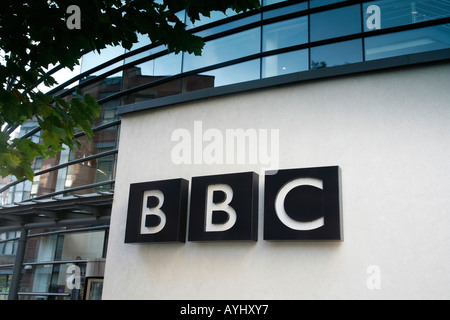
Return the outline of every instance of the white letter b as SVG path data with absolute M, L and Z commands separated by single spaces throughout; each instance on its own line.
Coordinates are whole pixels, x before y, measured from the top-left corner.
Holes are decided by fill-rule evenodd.
M 205 231 L 208 232 L 220 232 L 228 230 L 232 228 L 235 224 L 237 219 L 237 215 L 235 210 L 229 205 L 233 198 L 233 192 L 232 188 L 228 185 L 222 184 L 212 185 L 208 186 L 207 193 L 206 208 Z M 225 212 L 227 215 L 228 220 L 224 223 L 216 224 L 213 223 L 213 213 L 218 211 Z M 217 203 L 214 202 L 214 192 L 221 192 L 225 195 L 225 199 L 221 202 Z

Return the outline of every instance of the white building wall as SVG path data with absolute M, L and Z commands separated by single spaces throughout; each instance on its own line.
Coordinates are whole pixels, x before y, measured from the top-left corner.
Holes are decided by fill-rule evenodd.
M 393 299 L 450 298 L 450 63 L 432 65 L 303 83 L 183 104 L 124 116 L 121 130 L 120 149 L 103 295 L 103 299 Z M 204 130 L 215 128 L 223 132 L 227 129 L 280 129 L 280 168 L 301 168 L 339 165 L 342 170 L 342 183 L 344 234 L 344 242 L 268 242 L 263 240 L 263 183 L 260 183 L 259 242 L 162 244 L 124 245 L 129 187 L 131 183 L 152 181 L 210 175 L 251 171 L 260 172 L 258 165 L 174 165 L 170 155 L 176 143 L 171 141 L 172 131 L 183 127 L 193 133 L 194 121 L 202 120 Z M 374 288 L 374 279 L 380 280 L 380 288 Z

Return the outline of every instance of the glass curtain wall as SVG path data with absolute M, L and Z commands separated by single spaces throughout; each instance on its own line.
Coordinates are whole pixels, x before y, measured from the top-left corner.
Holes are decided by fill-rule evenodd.
M 89 262 L 106 258 L 108 226 L 82 229 L 69 229 L 56 231 L 42 230 L 30 232 L 26 249 L 19 292 L 19 300 L 77 300 L 85 298 L 87 280 L 86 273 Z M 17 245 L 17 240 L 0 242 L 0 299 L 7 299 L 12 272 L 12 265 L 14 261 L 14 249 Z M 0 239 L 13 236 L 17 237 L 17 233 L 0 235 Z M 103 281 L 98 277 L 97 283 Z M 97 290 L 97 295 L 92 298 L 99 298 Z
M 187 20 L 188 27 L 196 34 L 205 38 L 206 44 L 201 58 L 188 54 L 165 54 L 164 47 L 153 46 L 147 41 L 148 50 L 126 59 L 123 80 L 125 93 L 121 101 L 123 105 L 189 92 L 288 74 L 399 56 L 409 54 L 450 48 L 450 1 L 422 0 L 418 1 L 390 0 L 374 1 L 312 0 L 308 1 L 264 0 L 262 10 L 240 15 L 216 13 L 193 25 Z M 185 19 L 181 11 L 179 18 Z M 148 61 L 142 61 L 147 55 Z M 133 64 L 136 59 L 139 63 Z

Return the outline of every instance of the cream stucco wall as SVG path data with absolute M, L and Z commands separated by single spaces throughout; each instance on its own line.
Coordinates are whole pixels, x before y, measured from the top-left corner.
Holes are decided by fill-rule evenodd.
M 450 298 L 450 63 L 437 64 L 298 84 L 205 100 L 123 116 L 121 132 L 118 167 L 103 295 L 103 299 L 345 299 Z M 171 141 L 173 131 L 182 127 L 193 132 L 194 121 L 201 121 L 204 129 L 279 129 L 279 168 L 301 168 L 339 165 L 342 170 L 342 185 L 344 232 L 344 242 L 268 242 L 263 240 L 263 183 L 260 183 L 259 242 L 162 244 L 129 245 L 124 243 L 129 187 L 131 183 L 183 178 L 190 181 L 191 177 L 261 170 L 259 165 L 175 165 L 170 156 L 176 143 Z M 372 290 L 367 286 L 369 266 L 377 266 L 381 288 Z

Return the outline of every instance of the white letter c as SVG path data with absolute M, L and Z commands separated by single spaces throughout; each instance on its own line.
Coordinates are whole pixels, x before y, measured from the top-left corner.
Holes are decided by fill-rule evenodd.
M 301 231 L 308 231 L 317 229 L 324 226 L 324 217 L 315 220 L 310 222 L 303 222 L 297 221 L 293 219 L 286 213 L 284 205 L 285 199 L 288 193 L 293 189 L 297 187 L 305 185 L 308 186 L 312 186 L 323 190 L 323 181 L 319 179 L 311 178 L 299 178 L 288 183 L 279 191 L 277 196 L 275 200 L 275 207 L 276 213 L 281 222 L 291 229 Z

